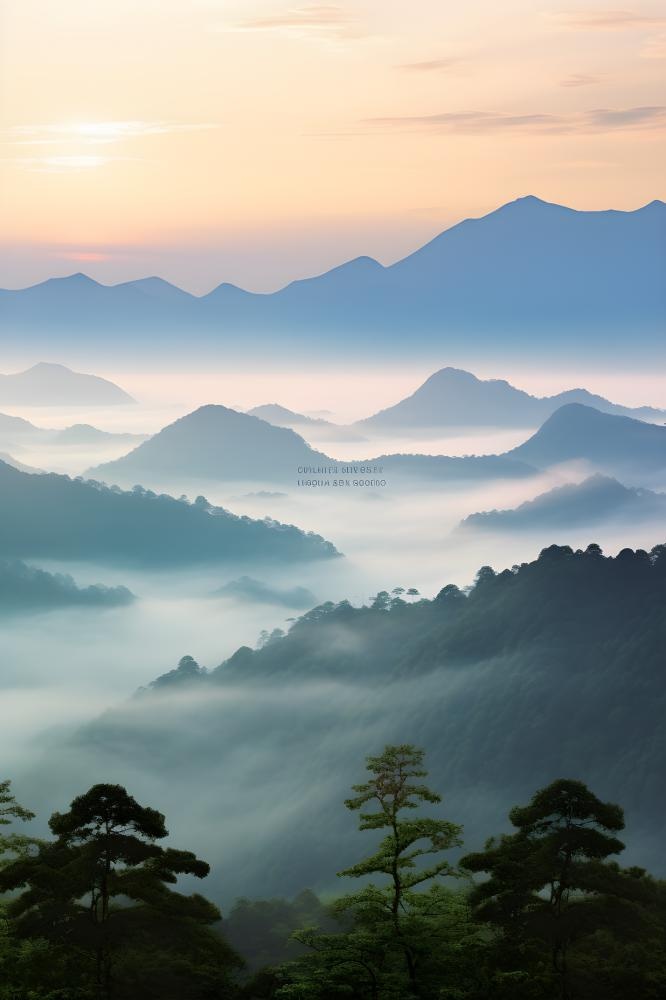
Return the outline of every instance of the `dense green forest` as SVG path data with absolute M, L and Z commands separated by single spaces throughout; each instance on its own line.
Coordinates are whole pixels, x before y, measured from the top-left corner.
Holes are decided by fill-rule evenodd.
M 293 621 L 285 634 L 263 635 L 256 648 L 242 647 L 216 669 L 205 670 L 191 656 L 137 695 L 78 730 L 58 759 L 60 771 L 77 774 L 77 785 L 61 785 L 63 798 L 98 774 L 117 776 L 150 797 L 157 786 L 168 813 L 178 808 L 175 786 L 188 787 L 190 813 L 201 817 L 199 846 L 214 863 L 223 851 L 209 832 L 211 819 L 223 824 L 229 798 L 258 818 L 245 829 L 235 822 L 227 837 L 235 862 L 225 881 L 211 875 L 218 899 L 247 895 L 290 896 L 304 886 L 329 889 L 324 873 L 353 862 L 354 826 L 335 806 L 344 793 L 346 777 L 371 745 L 408 741 L 425 747 L 434 783 L 447 791 L 447 802 L 465 828 L 470 849 L 479 847 L 489 831 L 503 829 L 509 809 L 563 774 L 577 775 L 602 797 L 622 802 L 628 820 L 627 858 L 663 875 L 666 684 L 666 548 L 622 552 L 611 559 L 592 544 L 585 552 L 551 546 L 534 561 L 499 572 L 483 567 L 469 591 L 446 585 L 432 601 L 406 589 L 379 593 L 367 605 L 323 604 Z M 273 825 L 261 823 L 258 803 L 274 817 Z M 47 771 L 56 770 L 52 750 Z
M 356 863 L 338 873 L 345 889 L 325 904 L 306 891 L 290 903 L 283 900 L 239 900 L 226 920 L 200 892 L 183 893 L 179 880 L 205 880 L 210 866 L 191 852 L 161 845 L 168 834 L 162 813 L 138 803 L 121 785 L 98 784 L 73 800 L 68 811 L 50 816 L 50 839 L 36 840 L 19 829 L 33 814 L 17 802 L 8 780 L 0 783 L 0 822 L 7 831 L 0 839 L 0 997 L 4 1000 L 319 1000 L 568 1000 L 658 1000 L 666 993 L 666 886 L 641 869 L 620 867 L 624 814 L 619 805 L 602 801 L 581 781 L 559 778 L 510 811 L 511 833 L 487 840 L 484 848 L 453 861 L 452 850 L 464 842 L 462 826 L 433 812 L 442 799 L 426 782 L 424 751 L 410 744 L 387 745 L 379 755 L 366 758 L 366 779 L 354 785 L 345 806 L 360 819 Z

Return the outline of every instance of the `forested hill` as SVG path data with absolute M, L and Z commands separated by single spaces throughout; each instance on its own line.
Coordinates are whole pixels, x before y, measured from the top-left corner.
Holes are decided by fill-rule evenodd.
M 259 649 L 242 648 L 213 671 L 196 674 L 197 679 L 216 683 L 284 676 L 307 678 L 325 677 L 368 682 L 375 678 L 386 680 L 457 667 L 537 646 L 545 651 L 560 673 L 574 674 L 600 665 L 606 649 L 642 641 L 643 655 L 660 654 L 658 639 L 666 646 L 666 546 L 658 546 L 649 553 L 624 549 L 615 558 L 604 556 L 598 546 L 592 544 L 584 551 L 557 546 L 544 549 L 537 560 L 497 572 L 490 567 L 482 567 L 473 586 L 465 591 L 447 584 L 432 601 L 399 593 L 380 592 L 369 606 L 355 607 L 345 601 L 320 605 L 296 620 L 285 637 L 275 635 Z M 150 685 L 154 689 L 192 679 L 191 670 L 172 671 Z M 578 649 L 574 658 L 562 657 L 563 650 Z M 636 664 L 635 671 L 646 669 L 645 664 Z
M 291 561 L 330 558 L 338 555 L 334 546 L 319 536 L 269 519 L 260 521 L 237 515 L 212 505 L 202 496 L 191 502 L 137 487 L 130 491 L 56 474 L 30 475 L 0 461 L 0 556 L 53 558 L 63 560 L 95 560 L 143 566 L 172 566 L 240 560 L 276 560 Z
M 190 826 L 200 820 L 204 831 L 243 807 L 285 819 L 282 827 L 251 820 L 227 830 L 224 850 L 204 840 L 209 854 L 219 852 L 219 894 L 290 893 L 305 887 L 326 888 L 333 873 L 353 858 L 354 834 L 337 805 L 346 796 L 346 779 L 357 760 L 387 742 L 417 742 L 426 749 L 434 782 L 445 797 L 445 814 L 464 824 L 468 849 L 480 848 L 489 829 L 501 829 L 510 806 L 558 777 L 578 777 L 627 808 L 630 861 L 663 872 L 661 838 L 666 815 L 662 786 L 666 763 L 663 720 L 666 715 L 666 545 L 647 552 L 626 550 L 611 559 L 593 545 L 584 552 L 551 546 L 535 561 L 497 574 L 485 567 L 468 593 L 447 585 L 432 601 L 405 593 L 380 593 L 369 606 L 356 608 L 347 603 L 324 604 L 294 621 L 286 635 L 263 636 L 257 649 L 243 648 L 209 672 L 190 657 L 138 695 L 80 730 L 62 768 L 83 760 L 125 781 L 139 772 L 147 783 L 159 782 L 164 808 L 178 809 L 177 787 L 187 786 Z

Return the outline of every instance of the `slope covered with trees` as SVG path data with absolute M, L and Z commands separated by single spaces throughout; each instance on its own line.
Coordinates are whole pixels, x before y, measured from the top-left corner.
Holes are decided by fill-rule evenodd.
M 510 806 L 565 773 L 594 785 L 600 795 L 622 800 L 630 821 L 629 858 L 662 871 L 661 833 L 666 817 L 661 789 L 666 760 L 663 727 L 666 704 L 663 651 L 666 647 L 666 546 L 607 557 L 593 544 L 585 552 L 552 546 L 533 561 L 498 573 L 485 566 L 469 591 L 446 585 L 432 601 L 401 590 L 380 593 L 367 605 L 323 604 L 297 619 L 286 633 L 265 634 L 257 648 L 242 647 L 213 671 L 202 668 L 190 657 L 139 694 L 83 728 L 73 740 L 72 752 L 165 781 L 186 780 L 191 810 L 210 816 L 210 786 L 247 802 L 248 782 L 277 821 L 271 833 L 260 823 L 234 835 L 234 869 L 226 885 L 228 891 L 292 894 L 309 885 L 318 889 L 334 854 L 351 862 L 351 830 L 329 804 L 342 794 L 340 776 L 369 744 L 401 738 L 426 747 L 432 773 L 467 832 L 469 847 L 479 846 L 482 832 L 500 825 Z M 243 761 L 238 773 L 226 766 L 229 759 Z M 282 818 L 287 808 L 291 819 L 288 832 Z
M 181 565 L 239 559 L 275 559 L 288 560 L 328 558 L 337 555 L 334 546 L 319 536 L 268 519 L 261 521 L 239 516 L 211 505 L 201 496 L 193 503 L 136 487 L 130 491 L 107 487 L 93 481 L 75 480 L 63 475 L 28 475 L 0 461 L 0 555 L 23 557 L 34 556 L 70 560 L 98 560 L 148 565 Z
M 109 587 L 98 584 L 79 587 L 69 575 L 49 572 L 26 564 L 20 560 L 0 558 L 0 615 L 17 612 L 37 611 L 70 606 L 99 607 L 114 607 L 131 604 L 135 596 L 124 586 Z

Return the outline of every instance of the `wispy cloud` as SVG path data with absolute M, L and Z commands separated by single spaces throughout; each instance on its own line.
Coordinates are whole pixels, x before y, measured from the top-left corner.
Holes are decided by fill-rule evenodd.
M 410 72 L 427 72 L 446 71 L 460 64 L 461 59 L 453 57 L 443 57 L 429 60 L 407 63 L 399 65 L 398 68 Z
M 607 10 L 590 11 L 576 10 L 553 13 L 548 15 L 551 20 L 562 26 L 569 28 L 583 30 L 608 29 L 612 30 L 623 29 L 646 28 L 666 24 L 666 16 L 646 14 L 631 10 L 605 9 Z
M 449 112 L 419 116 L 391 116 L 365 119 L 362 124 L 388 128 L 398 128 L 408 131 L 471 134 L 489 134 L 499 132 L 554 134 L 589 134 L 631 130 L 658 131 L 666 128 L 666 106 L 644 106 L 625 109 L 598 109 L 566 114 L 541 113 L 517 114 L 489 111 Z
M 1 135 L 8 147 L 46 147 L 53 151 L 45 155 L 28 157 L 16 156 L 12 161 L 16 166 L 33 171 L 46 172 L 84 171 L 105 166 L 114 161 L 140 159 L 136 157 L 111 155 L 100 149 L 147 137 L 177 133 L 194 132 L 218 128 L 218 123 L 187 123 L 164 120 L 147 121 L 141 120 L 99 120 L 94 121 L 63 122 L 17 125 L 4 131 Z
M 592 85 L 602 82 L 600 77 L 582 73 L 578 73 L 568 76 L 560 81 L 561 86 L 566 87 L 580 87 Z
M 350 39 L 363 37 L 364 33 L 357 21 L 346 9 L 338 5 L 322 4 L 314 4 L 301 7 L 287 9 L 283 12 L 248 18 L 229 26 L 223 30 L 248 31 L 272 31 L 300 35 L 316 35 L 341 39 Z
M 620 110 L 616 109 L 598 109 L 588 112 L 588 131 L 612 131 L 618 129 L 639 129 L 643 128 L 661 130 L 666 128 L 666 106 L 645 106 Z
M 5 131 L 5 138 L 13 143 L 23 145 L 40 145 L 70 143 L 89 145 L 111 144 L 147 136 L 214 129 L 220 126 L 213 123 L 183 123 L 166 121 L 116 120 L 105 121 L 67 122 L 42 124 L 29 124 L 16 126 Z

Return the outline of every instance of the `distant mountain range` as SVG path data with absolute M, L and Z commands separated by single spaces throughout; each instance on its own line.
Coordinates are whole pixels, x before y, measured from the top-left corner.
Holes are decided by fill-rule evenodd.
M 0 558 L 0 616 L 15 613 L 35 612 L 78 606 L 93 608 L 114 607 L 128 605 L 134 601 L 136 597 L 124 586 L 108 587 L 97 584 L 79 587 L 69 575 L 51 573 L 26 564 L 20 560 Z
M 334 459 L 312 448 L 293 430 L 272 425 L 256 417 L 217 405 L 206 405 L 169 425 L 125 456 L 89 469 L 88 474 L 109 483 L 117 482 L 121 485 L 140 483 L 154 486 L 196 480 L 277 482 L 296 484 L 298 480 L 330 469 L 330 478 L 337 474 L 332 470 L 359 469 L 361 476 L 437 480 L 455 480 L 527 477 L 535 471 L 530 465 L 511 456 L 454 457 L 419 455 L 386 455 L 352 463 Z M 363 472 L 377 467 L 381 472 Z
M 49 558 L 63 560 L 91 560 L 148 566 L 184 565 L 202 563 L 279 560 L 283 562 L 329 558 L 339 555 L 333 545 L 317 535 L 269 520 L 256 521 L 213 507 L 201 496 L 194 504 L 139 489 L 127 492 L 56 474 L 30 475 L 0 461 L 0 556 Z
M 146 439 L 147 435 L 128 433 L 107 432 L 87 424 L 75 424 L 62 429 L 51 429 L 37 426 L 24 419 L 0 413 L 0 457 L 17 467 L 22 467 L 21 463 L 13 458 L 8 458 L 8 453 L 16 451 L 24 453 L 24 457 L 30 459 L 31 450 L 37 448 L 42 454 L 45 449 L 54 449 L 54 459 L 60 449 L 97 448 L 108 455 L 108 448 L 131 447 Z
M 506 427 L 536 427 L 561 406 L 571 403 L 579 403 L 593 407 L 600 411 L 647 421 L 666 421 L 666 411 L 650 407 L 624 407 L 581 388 L 564 391 L 549 397 L 536 397 L 516 388 L 503 379 L 481 380 L 469 372 L 450 367 L 446 367 L 432 374 L 413 394 L 394 405 L 356 423 L 355 427 L 363 431 L 405 433 L 427 429 L 467 426 Z
M 666 493 L 656 493 L 646 489 L 626 487 L 613 478 L 597 474 L 578 484 L 569 484 L 557 487 L 513 509 L 488 511 L 472 514 L 463 521 L 461 527 L 506 532 L 529 530 L 543 531 L 578 527 L 595 526 L 611 520 L 632 525 L 651 520 L 666 525 Z
M 451 457 L 416 454 L 386 454 L 348 463 L 312 449 L 294 430 L 276 427 L 256 417 L 216 405 L 206 405 L 172 423 L 121 458 L 94 467 L 87 473 L 106 482 L 128 486 L 138 482 L 158 488 L 176 489 L 187 480 L 297 484 L 297 480 L 311 474 L 331 477 L 359 470 L 360 476 L 378 476 L 392 485 L 409 482 L 457 482 L 520 478 L 565 462 L 582 461 L 598 471 L 644 485 L 666 478 L 666 427 L 608 413 L 577 403 L 569 403 L 556 410 L 531 437 L 519 446 L 501 455 Z
M 605 355 L 663 351 L 666 310 L 666 204 L 656 200 L 635 211 L 577 211 L 530 196 L 516 200 L 479 219 L 469 219 L 451 227 L 411 255 L 388 267 L 363 256 L 318 276 L 294 282 L 273 294 L 254 294 L 225 283 L 197 298 L 155 277 L 106 287 L 81 274 L 49 280 L 29 288 L 0 292 L 0 314 L 12 347 L 17 335 L 33 346 L 48 344 L 56 331 L 61 344 L 85 346 L 86 350 L 154 350 L 191 358 L 194 351 L 243 353 L 249 344 L 259 344 L 276 356 L 307 347 L 318 354 L 374 352 L 380 345 L 385 355 L 403 355 L 431 346 L 500 349 L 504 355 L 528 347 L 532 355 L 547 355 L 566 346 L 570 356 L 602 349 Z
M 570 461 L 582 460 L 594 466 L 597 470 L 624 478 L 639 475 L 666 476 L 666 428 L 625 417 L 600 412 L 596 409 L 575 402 L 562 407 L 549 417 L 539 430 L 524 443 L 508 452 L 508 456 L 542 469 Z
M 37 406 L 69 406 L 73 405 L 100 406 L 119 404 L 127 404 L 135 402 L 127 393 L 112 382 L 97 376 L 75 372 L 60 364 L 41 362 L 26 370 L 15 374 L 0 374 L 0 405 Z
M 323 443 L 330 441 L 341 442 L 362 441 L 366 439 L 352 427 L 340 425 L 319 417 L 312 417 L 293 411 L 278 404 L 265 404 L 253 408 L 247 411 L 248 415 L 255 416 L 275 426 L 294 429 L 306 436 L 310 436 L 318 442 Z
M 315 418 L 295 412 L 278 404 L 273 403 L 257 406 L 247 411 L 249 415 L 257 417 L 275 426 L 292 427 L 336 427 L 331 422 L 320 418 Z

